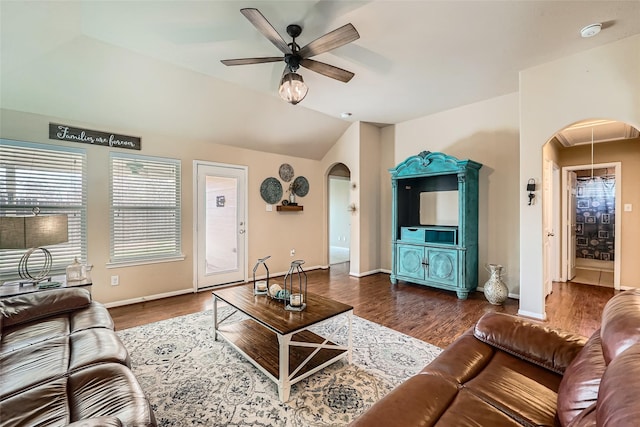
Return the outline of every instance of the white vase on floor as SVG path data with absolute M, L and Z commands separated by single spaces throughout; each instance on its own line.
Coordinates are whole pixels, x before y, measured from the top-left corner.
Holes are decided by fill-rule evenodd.
M 489 302 L 494 305 L 502 305 L 508 297 L 508 288 L 501 278 L 502 266 L 497 264 L 489 264 L 485 267 L 490 273 L 490 277 L 484 285 L 484 295 Z

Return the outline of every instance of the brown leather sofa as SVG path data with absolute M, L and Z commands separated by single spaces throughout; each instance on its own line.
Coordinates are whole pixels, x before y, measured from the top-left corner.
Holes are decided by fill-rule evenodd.
M 129 367 L 129 355 L 114 331 L 113 322 L 106 308 L 101 304 L 92 300 L 88 291 L 80 288 L 67 288 L 39 292 L 0 299 L 0 423 L 2 427 L 25 426 L 155 426 L 156 422 L 150 406 L 141 388 Z
M 640 290 L 620 292 L 608 302 L 603 312 L 601 328 L 589 338 L 554 329 L 518 317 L 494 313 L 485 314 L 472 329 L 466 332 L 418 374 L 409 379 L 379 401 L 350 425 L 355 427 L 370 426 L 567 426 L 574 427 L 597 426 L 640 426 Z

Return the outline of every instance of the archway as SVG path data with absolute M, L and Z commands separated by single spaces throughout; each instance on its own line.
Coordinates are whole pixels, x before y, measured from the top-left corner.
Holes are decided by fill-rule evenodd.
M 349 168 L 343 163 L 337 163 L 331 167 L 328 173 L 328 239 L 329 265 L 342 264 L 350 261 L 350 253 L 351 215 L 349 209 L 351 202 L 350 190 L 351 186 L 351 173 Z
M 571 281 L 587 284 L 620 288 L 636 271 L 630 258 L 633 243 L 623 237 L 628 231 L 640 229 L 640 221 L 624 214 L 625 196 L 620 189 L 626 186 L 633 188 L 640 178 L 640 133 L 633 126 L 619 121 L 600 119 L 591 119 L 575 123 L 557 132 L 543 147 L 543 180 L 542 184 L 543 212 L 543 277 L 545 281 L 545 295 L 550 289 L 549 277 L 554 281 Z M 547 170 L 562 170 L 562 185 Z M 561 250 L 554 250 L 554 243 L 561 246 Z M 630 198 L 631 193 L 627 192 L 625 197 Z

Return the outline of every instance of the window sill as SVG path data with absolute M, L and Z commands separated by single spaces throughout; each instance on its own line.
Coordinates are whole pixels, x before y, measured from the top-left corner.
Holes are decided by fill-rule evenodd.
M 186 257 L 183 255 L 178 256 L 163 258 L 144 260 L 124 261 L 114 262 L 110 262 L 106 264 L 106 269 L 129 267 L 149 264 L 153 264 L 183 261 Z

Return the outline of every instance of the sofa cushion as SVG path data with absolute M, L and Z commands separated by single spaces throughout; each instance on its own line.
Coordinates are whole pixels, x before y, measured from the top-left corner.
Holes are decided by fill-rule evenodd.
M 80 288 L 65 288 L 47 291 L 43 291 L 31 293 L 0 299 L 0 313 L 3 318 L 3 329 L 15 325 L 67 312 L 88 306 L 91 302 L 91 296 L 87 289 Z
M 498 350 L 489 364 L 474 378 L 464 384 L 464 388 L 507 415 L 525 425 L 538 426 L 549 426 L 555 423 L 557 396 L 557 390 L 561 380 L 561 376 L 551 371 Z
M 123 365 L 114 363 L 105 363 L 82 369 L 69 375 L 69 406 L 73 422 L 82 419 L 106 416 L 116 416 L 122 421 L 123 425 L 132 426 L 155 426 L 156 424 L 154 416 L 149 404 L 139 384 L 131 371 Z
M 597 401 L 599 387 L 601 378 L 606 368 L 604 360 L 600 335 L 600 329 L 590 337 L 583 349 L 576 357 L 566 370 L 558 391 L 558 417 L 562 426 L 568 426 L 574 418 Z
M 474 336 L 481 341 L 506 352 L 560 374 L 562 374 L 566 368 L 580 351 L 588 338 L 579 335 L 554 329 L 513 316 L 500 313 L 486 313 L 477 323 L 474 330 Z
M 640 390 L 640 344 L 636 344 L 625 351 L 614 359 L 608 366 L 602 378 L 596 409 L 596 420 L 598 426 L 607 427 L 637 427 L 640 419 L 640 404 L 638 400 L 637 390 Z
M 640 288 L 623 292 L 613 297 L 605 306 L 602 317 L 601 334 L 604 357 L 607 364 L 617 356 L 636 343 L 640 342 Z
M 442 376 L 426 374 L 418 374 L 408 379 L 393 390 L 351 424 L 353 427 L 360 426 L 413 426 L 426 425 L 424 420 L 437 420 L 447 409 L 453 401 L 458 393 L 458 384 Z
M 68 412 L 67 389 L 67 378 L 63 377 L 52 381 L 47 382 L 5 399 L 0 399 L 0 414 L 2 414 L 2 427 L 40 426 L 55 427 L 67 425 L 70 421 Z

